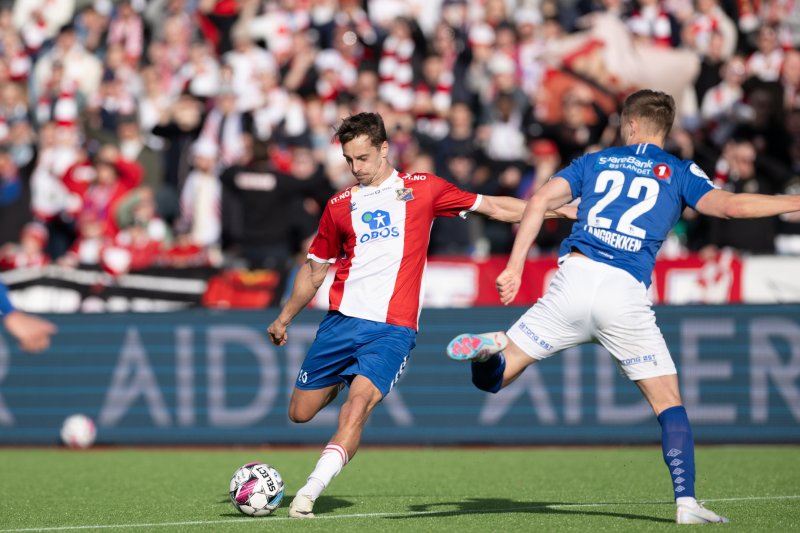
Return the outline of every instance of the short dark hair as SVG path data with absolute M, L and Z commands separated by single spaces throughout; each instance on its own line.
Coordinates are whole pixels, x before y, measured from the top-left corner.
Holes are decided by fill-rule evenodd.
M 379 147 L 388 139 L 384 123 L 382 117 L 376 113 L 363 112 L 344 119 L 334 135 L 339 141 L 343 145 L 362 135 L 366 135 L 373 146 Z
M 637 118 L 642 119 L 650 123 L 655 129 L 654 133 L 659 133 L 666 137 L 672 127 L 675 117 L 675 101 L 672 96 L 663 92 L 644 89 L 635 92 L 626 98 L 622 110 L 622 117 L 623 121 L 629 118 Z

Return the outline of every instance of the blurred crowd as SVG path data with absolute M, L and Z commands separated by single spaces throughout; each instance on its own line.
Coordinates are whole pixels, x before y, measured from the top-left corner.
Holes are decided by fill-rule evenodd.
M 666 149 L 699 164 L 720 186 L 737 192 L 800 193 L 800 1 L 776 0 L 18 0 L 0 3 L 0 268 L 49 265 L 101 267 L 116 274 L 156 266 L 209 265 L 253 269 L 285 267 L 304 252 L 328 196 L 354 182 L 332 135 L 341 118 L 362 111 L 380 112 L 387 124 L 393 164 L 401 171 L 436 173 L 470 191 L 530 197 L 551 174 L 581 154 L 618 143 L 618 108 L 626 95 L 639 88 L 662 89 L 675 96 L 680 112 Z M 744 253 L 800 254 L 800 217 L 729 221 L 698 218 L 688 209 L 662 252 L 671 256 L 731 247 Z M 508 252 L 513 241 L 513 227 L 476 220 L 437 220 L 431 241 L 431 254 L 483 256 Z M 548 220 L 534 253 L 555 253 L 570 224 Z

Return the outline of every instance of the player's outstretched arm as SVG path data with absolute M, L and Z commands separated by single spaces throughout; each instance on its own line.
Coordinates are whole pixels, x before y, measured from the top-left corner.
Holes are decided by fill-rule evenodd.
M 290 297 L 277 317 L 267 329 L 271 342 L 276 345 L 281 346 L 285 344 L 287 340 L 286 330 L 296 315 L 309 304 L 324 280 L 329 267 L 329 263 L 322 263 L 308 259 L 300 269 L 296 277 Z
M 492 196 L 484 195 L 482 201 L 476 212 L 495 220 L 512 223 L 519 223 L 522 219 L 523 214 L 528 203 L 518 198 L 503 196 Z M 577 217 L 577 207 L 573 206 L 564 206 L 557 209 L 545 211 L 544 218 L 548 219 L 553 218 L 562 218 L 575 220 Z
M 755 218 L 768 217 L 796 211 L 800 211 L 800 195 L 771 195 L 744 193 L 736 193 L 715 189 L 703 195 L 696 205 L 696 210 L 705 215 L 728 219 Z
M 501 301 L 505 305 L 511 303 L 520 289 L 522 271 L 529 251 L 540 230 L 547 211 L 560 208 L 573 199 L 569 183 L 564 179 L 556 176 L 543 185 L 528 202 L 523 215 L 506 268 L 497 278 L 496 285 Z

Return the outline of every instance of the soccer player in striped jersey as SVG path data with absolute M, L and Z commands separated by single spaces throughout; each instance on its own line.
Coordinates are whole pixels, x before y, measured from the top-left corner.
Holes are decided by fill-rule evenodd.
M 298 273 L 290 297 L 268 330 L 271 341 L 280 347 L 287 342 L 287 328 L 295 316 L 308 305 L 322 284 L 330 265 L 339 262 L 329 296 L 330 308 L 300 369 L 289 405 L 289 418 L 298 424 L 309 421 L 347 385 L 350 389 L 339 413 L 338 427 L 307 480 L 290 505 L 289 517 L 312 518 L 314 501 L 355 454 L 359 445 L 363 428 L 371 412 L 395 385 L 406 367 L 410 352 L 414 348 L 423 292 L 422 280 L 432 223 L 437 216 L 451 217 L 473 212 L 501 221 L 519 222 L 526 202 L 512 197 L 493 197 L 466 192 L 436 175 L 399 173 L 387 160 L 389 147 L 382 117 L 374 113 L 360 113 L 344 120 L 336 132 L 343 153 L 357 184 L 332 197 L 324 209 L 317 234 L 310 247 L 307 260 Z M 570 211 L 548 212 L 547 217 L 560 217 Z
M 528 203 L 505 270 L 495 281 L 503 304 L 510 304 L 519 291 L 526 256 L 541 227 L 544 213 L 580 197 L 577 219 L 570 236 L 562 242 L 560 267 L 545 295 L 506 332 L 457 335 L 446 348 L 452 359 L 471 361 L 472 381 L 481 390 L 496 392 L 516 379 L 528 366 L 575 345 L 597 340 L 614 356 L 623 373 L 635 382 L 652 408 L 662 428 L 662 455 L 668 467 L 677 506 L 676 521 L 680 524 L 727 522 L 727 519 L 703 507 L 695 498 L 694 447 L 690 423 L 680 397 L 676 368 L 658 326 L 647 295 L 657 251 L 687 205 L 703 214 L 723 218 L 746 218 L 767 217 L 800 210 L 800 195 L 733 194 L 716 188 L 697 164 L 676 158 L 662 149 L 675 117 L 675 104 L 671 95 L 644 89 L 626 98 L 621 115 L 621 134 L 626 146 L 611 148 L 582 156 L 551 178 Z

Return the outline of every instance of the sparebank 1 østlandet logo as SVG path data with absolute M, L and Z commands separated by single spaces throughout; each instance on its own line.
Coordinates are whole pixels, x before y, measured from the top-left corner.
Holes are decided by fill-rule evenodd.
M 399 228 L 391 226 L 391 219 L 388 212 L 381 210 L 365 212 L 360 219 L 367 224 L 368 224 L 370 231 L 359 236 L 359 243 L 365 243 L 377 239 L 383 239 L 396 237 L 400 237 Z

